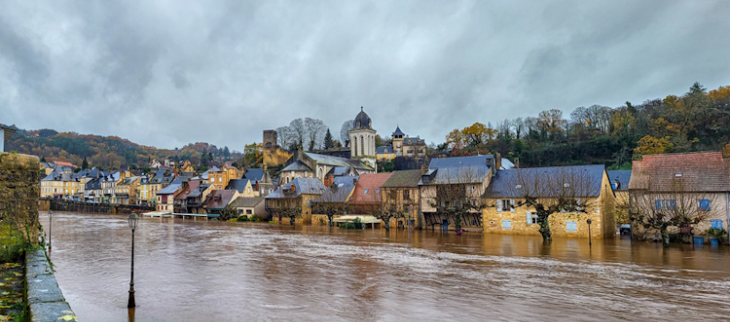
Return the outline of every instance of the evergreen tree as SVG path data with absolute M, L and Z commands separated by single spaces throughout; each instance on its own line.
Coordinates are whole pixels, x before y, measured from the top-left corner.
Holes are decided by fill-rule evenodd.
M 40 161 L 43 162 L 47 162 L 44 156 L 43 156 Z
M 86 156 L 83 160 L 82 165 L 82 169 L 87 169 L 89 168 L 89 164 L 86 158 Z
M 329 128 L 328 127 L 324 140 L 324 148 L 327 149 L 333 148 L 335 145 L 333 141 L 333 138 L 330 132 Z
M 229 149 L 226 145 L 223 150 L 223 156 L 226 158 L 230 157 L 231 154 Z

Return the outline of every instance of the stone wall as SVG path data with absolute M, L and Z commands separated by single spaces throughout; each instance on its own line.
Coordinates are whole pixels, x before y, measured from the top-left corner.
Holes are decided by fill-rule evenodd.
M 38 209 L 40 170 L 40 163 L 38 158 L 34 156 L 2 152 L 0 156 L 0 220 L 13 226 L 23 234 L 27 242 L 38 244 L 38 234 L 40 226 L 38 219 Z
M 40 209 L 45 211 L 49 210 L 58 211 L 81 212 L 86 213 L 100 213 L 123 214 L 128 214 L 132 212 L 140 213 L 141 212 L 152 211 L 156 210 L 154 206 L 128 205 L 122 205 L 103 203 L 91 203 L 60 199 L 42 199 L 39 201 Z
M 45 253 L 43 249 L 26 253 L 26 280 L 27 302 L 30 314 L 30 321 L 38 322 L 77 321 L 77 319 L 63 295 L 56 280 Z

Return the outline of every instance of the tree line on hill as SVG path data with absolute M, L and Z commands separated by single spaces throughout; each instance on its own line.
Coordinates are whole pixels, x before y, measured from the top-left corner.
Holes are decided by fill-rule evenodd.
M 578 107 L 566 117 L 561 110 L 553 109 L 540 112 L 537 117 L 518 118 L 491 124 L 475 123 L 462 129 L 455 129 L 448 134 L 444 143 L 431 146 L 437 153 L 447 153 L 453 156 L 498 152 L 504 156 L 519 162 L 521 166 L 541 166 L 603 163 L 613 168 L 630 168 L 632 158 L 639 155 L 712 150 L 721 150 L 730 140 L 730 86 L 723 86 L 708 92 L 701 84 L 695 82 L 683 96 L 670 95 L 662 99 L 648 100 L 639 105 L 627 104 L 615 108 L 603 106 Z

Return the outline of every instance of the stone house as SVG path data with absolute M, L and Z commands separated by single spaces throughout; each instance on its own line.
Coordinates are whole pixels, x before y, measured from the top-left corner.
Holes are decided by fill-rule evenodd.
M 679 232 L 689 235 L 700 235 L 711 228 L 727 229 L 730 222 L 730 159 L 719 152 L 701 152 L 695 153 L 652 155 L 643 156 L 641 160 L 633 161 L 633 169 L 629 185 L 630 205 L 632 211 L 650 214 L 655 213 L 662 213 L 669 216 L 685 216 L 691 219 L 698 218 L 702 221 L 690 227 L 670 227 L 670 232 Z M 633 224 L 634 234 L 641 235 L 654 232 L 645 230 L 638 224 Z
M 227 167 L 225 166 L 221 168 L 215 167 L 208 170 L 208 182 L 212 185 L 214 190 L 223 190 L 228 184 L 230 180 L 239 179 L 242 177 L 241 171 L 234 167 L 231 166 Z
M 492 178 L 501 165 L 501 157 L 497 154 L 492 155 L 445 158 L 438 158 L 432 159 L 427 169 L 422 170 L 421 178 L 418 184 L 420 193 L 420 207 L 423 218 L 424 228 L 439 226 L 443 229 L 454 229 L 454 218 L 449 218 L 446 214 L 439 212 L 435 205 L 442 207 L 449 206 L 449 203 L 459 203 L 466 201 L 476 205 L 483 203 L 482 195 L 490 184 Z M 467 231 L 482 231 L 482 210 L 472 210 L 463 217 L 462 228 Z
M 280 171 L 280 179 L 282 184 L 288 183 L 297 178 L 318 178 L 323 184 L 328 173 L 337 167 L 336 172 L 352 172 L 352 168 L 355 174 L 374 173 L 375 169 L 363 163 L 357 159 L 347 159 L 339 157 L 297 151 L 285 164 L 285 168 Z
M 172 171 L 168 169 L 157 169 L 149 173 L 146 180 L 143 178 L 140 183 L 139 191 L 139 200 L 141 204 L 155 205 L 157 198 L 156 193 L 169 185 L 175 178 L 175 177 Z
M 117 183 L 115 190 L 115 196 L 118 204 L 129 205 L 133 205 L 137 204 L 137 191 L 138 187 L 141 177 L 134 176 L 132 177 L 124 178 Z
M 259 197 L 245 197 L 239 196 L 231 202 L 231 206 L 236 212 L 240 216 L 244 216 L 251 217 L 255 215 L 262 220 L 268 220 L 270 217 L 266 212 L 265 198 L 263 196 Z
M 405 218 L 391 218 L 390 227 L 401 228 L 406 228 L 409 224 L 411 228 L 424 227 L 423 218 L 420 214 L 420 190 L 418 184 L 421 178 L 421 170 L 404 170 L 392 172 L 391 176 L 382 184 L 381 189 L 383 207 L 386 209 L 402 209 L 405 213 Z
M 559 198 L 570 199 L 584 205 L 586 213 L 580 212 L 555 212 L 548 217 L 552 237 L 588 237 L 588 219 L 592 220 L 590 230 L 592 238 L 615 238 L 614 205 L 615 197 L 607 174 L 603 165 L 581 166 L 526 168 L 517 168 L 498 171 L 484 195 L 487 207 L 483 210 L 484 233 L 495 234 L 526 235 L 540 236 L 538 219 L 535 209 L 524 204 L 524 197 L 528 194 L 535 198 L 547 208 L 555 204 Z
M 628 220 L 629 202 L 629 186 L 632 170 L 612 170 L 607 172 L 613 190 L 616 197 L 615 212 L 616 224 L 620 226 L 622 224 L 629 224 Z
M 312 217 L 312 224 L 328 225 L 328 216 L 324 213 L 323 209 L 348 209 L 348 202 L 352 198 L 352 194 L 358 181 L 358 177 L 336 177 L 320 197 L 312 201 L 312 207 L 314 215 Z M 334 215 L 333 218 L 337 218 L 347 213 L 349 211 L 345 211 Z
M 312 216 L 311 205 L 311 201 L 318 198 L 324 193 L 326 188 L 322 182 L 315 178 L 296 178 L 290 182 L 283 185 L 277 190 L 265 197 L 265 203 L 266 212 L 270 214 L 274 221 L 281 222 L 281 221 L 288 222 L 288 218 L 283 215 L 282 211 L 296 207 L 300 207 L 300 218 L 296 218 L 297 223 L 311 224 Z
M 159 211 L 170 212 L 174 212 L 174 202 L 176 194 L 180 192 L 182 187 L 182 183 L 178 182 L 173 182 L 166 187 L 158 191 L 156 194 L 157 201 L 156 202 L 156 210 Z
M 221 210 L 227 207 L 234 199 L 238 198 L 240 194 L 237 190 L 212 190 L 207 196 L 203 204 L 203 208 L 205 209 L 205 213 L 210 214 L 219 214 Z
M 1 125 L 0 126 L 0 152 L 5 152 L 4 144 L 11 138 L 16 131 L 12 128 Z
M 349 203 L 349 212 L 353 214 L 370 214 L 373 210 L 382 208 L 382 193 L 381 186 L 391 177 L 392 173 L 373 173 L 360 175 L 354 189 L 353 189 Z
M 70 171 L 64 171 L 62 167 L 56 167 L 52 173 L 41 179 L 40 194 L 40 198 L 58 198 L 71 199 L 76 198 L 81 186 L 80 178 Z

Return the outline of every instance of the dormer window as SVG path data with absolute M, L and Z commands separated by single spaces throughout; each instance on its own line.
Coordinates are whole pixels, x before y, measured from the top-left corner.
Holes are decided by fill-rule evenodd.
M 684 175 L 681 173 L 675 173 L 675 177 L 681 177 Z
M 367 194 L 369 190 L 367 189 L 365 189 L 364 192 L 364 194 Z

